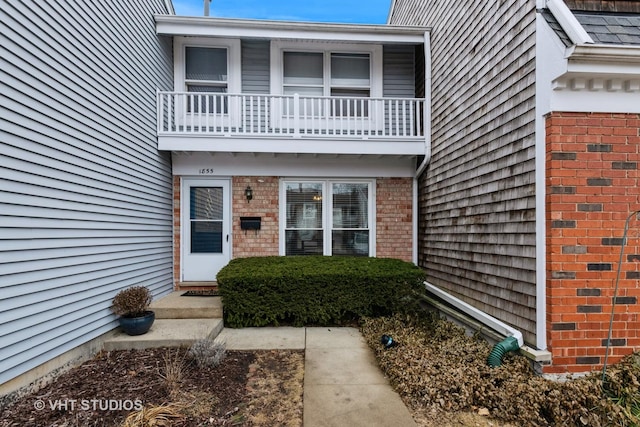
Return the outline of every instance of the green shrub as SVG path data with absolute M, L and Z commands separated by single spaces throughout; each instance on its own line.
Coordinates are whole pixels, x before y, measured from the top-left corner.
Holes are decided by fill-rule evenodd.
M 424 272 L 413 264 L 395 259 L 358 257 L 288 256 L 284 257 L 258 257 L 234 259 L 218 273 L 217 279 L 224 306 L 225 326 L 234 327 L 277 325 L 283 322 L 298 326 L 338 324 L 348 320 L 366 316 L 388 315 L 408 307 L 413 300 L 413 291 L 423 290 Z

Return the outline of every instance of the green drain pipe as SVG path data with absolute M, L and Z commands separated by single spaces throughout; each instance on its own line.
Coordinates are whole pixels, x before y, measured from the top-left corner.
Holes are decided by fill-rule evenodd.
M 520 347 L 516 338 L 512 336 L 509 336 L 501 342 L 496 344 L 493 348 L 490 354 L 487 359 L 488 365 L 492 367 L 499 367 L 502 363 L 502 359 L 507 352 L 512 351 L 517 351 Z

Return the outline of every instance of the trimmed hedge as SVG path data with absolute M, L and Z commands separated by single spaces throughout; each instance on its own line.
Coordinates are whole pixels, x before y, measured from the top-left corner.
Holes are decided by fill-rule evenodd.
M 423 290 L 424 272 L 413 264 L 395 259 L 358 257 L 298 256 L 257 257 L 234 259 L 218 273 L 217 279 L 224 307 L 225 326 L 240 327 L 277 325 L 283 322 L 297 326 L 338 324 L 364 316 L 388 315 L 407 307 L 414 292 Z

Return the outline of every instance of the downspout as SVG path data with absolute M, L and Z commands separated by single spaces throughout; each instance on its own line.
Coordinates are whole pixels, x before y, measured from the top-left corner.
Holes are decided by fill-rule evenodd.
M 430 31 L 424 32 L 424 73 L 425 77 L 424 86 L 424 97 L 423 130 L 425 141 L 425 151 L 423 160 L 416 170 L 413 181 L 413 260 L 414 264 L 418 265 L 418 223 L 419 187 L 418 182 L 419 178 L 428 165 L 431 159 L 431 80 L 432 82 L 431 70 Z
M 423 120 L 425 143 L 425 152 L 423 160 L 416 170 L 415 179 L 419 178 L 428 165 L 431 159 L 431 84 L 432 80 L 431 69 L 431 65 L 430 32 L 428 31 L 424 33 L 424 55 L 425 59 L 424 68 L 425 77 L 424 88 L 424 109 Z

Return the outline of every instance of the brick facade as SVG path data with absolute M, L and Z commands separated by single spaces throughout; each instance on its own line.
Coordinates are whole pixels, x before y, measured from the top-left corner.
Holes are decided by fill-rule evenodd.
M 607 340 L 625 221 L 631 212 L 640 209 L 640 174 L 637 169 L 640 158 L 640 114 L 568 113 L 556 113 L 549 114 L 546 123 L 546 214 L 547 330 L 548 348 L 553 354 L 552 365 L 545 368 L 548 373 L 583 372 L 590 369 L 600 369 L 604 362 Z M 614 316 L 608 363 L 614 363 L 640 347 L 640 241 L 640 222 L 634 216 L 631 221 L 624 253 Z
M 173 265 L 174 287 L 175 289 L 179 289 L 181 266 L 181 253 L 180 249 L 181 241 L 181 184 L 181 180 L 180 176 L 174 176 L 173 179 Z
M 279 177 L 232 177 L 232 234 L 233 238 L 232 259 L 252 256 L 272 256 L 279 255 Z M 407 261 L 412 261 L 413 234 L 412 230 L 413 222 L 412 195 L 413 182 L 411 178 L 390 178 L 376 180 L 376 222 L 377 244 L 376 251 L 378 257 L 398 258 Z M 174 282 L 176 288 L 180 288 L 180 225 L 180 214 L 181 180 L 179 176 L 174 176 L 173 208 L 174 212 Z M 240 227 L 240 218 L 244 216 L 254 216 L 261 217 L 261 231 L 243 231 Z M 247 202 L 244 191 L 248 185 L 252 188 L 253 196 L 251 201 Z
M 279 179 L 275 177 L 234 177 L 232 181 L 232 223 L 233 243 L 232 258 L 240 258 L 255 256 L 279 256 Z M 261 217 L 261 231 L 243 231 L 240 227 L 240 219 L 245 216 Z M 248 185 L 252 188 L 253 199 L 248 202 L 245 196 L 245 190 Z
M 376 224 L 377 242 L 376 253 L 377 257 L 395 258 L 411 262 L 413 257 L 413 200 L 413 180 L 409 178 L 388 178 L 386 179 L 378 179 L 376 183 L 376 201 L 377 211 Z

